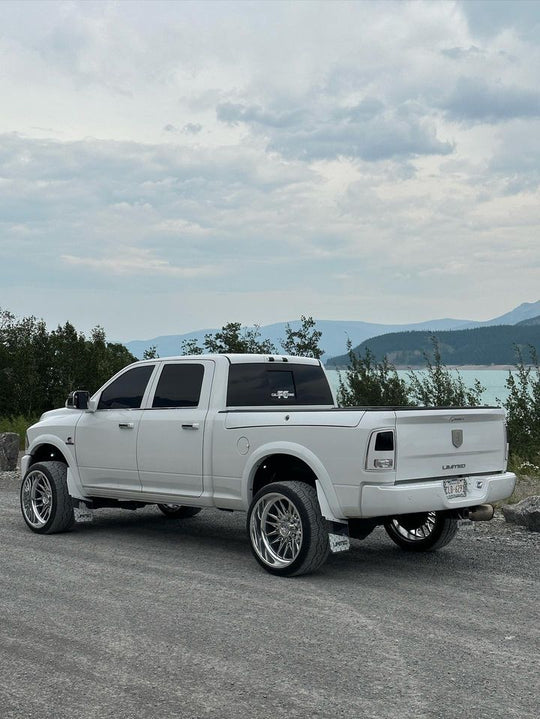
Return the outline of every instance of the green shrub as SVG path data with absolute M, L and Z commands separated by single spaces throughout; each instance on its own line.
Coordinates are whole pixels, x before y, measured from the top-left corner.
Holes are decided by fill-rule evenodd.
M 515 373 L 510 372 L 506 381 L 506 386 L 509 391 L 508 397 L 504 404 L 507 416 L 508 437 L 512 454 L 522 463 L 527 462 L 533 467 L 540 467 L 540 370 L 535 350 L 531 346 L 530 351 L 531 365 L 525 365 L 521 348 L 516 348 L 517 360 Z
M 431 407 L 467 407 L 480 406 L 482 395 L 485 389 L 477 379 L 473 388 L 467 388 L 459 372 L 453 372 L 446 367 L 442 360 L 438 339 L 433 335 L 431 339 L 433 350 L 433 359 L 428 353 L 424 353 L 426 368 L 422 374 L 409 372 L 408 377 L 410 383 L 408 389 L 412 404 Z
M 376 362 L 374 355 L 367 348 L 363 356 L 357 355 L 352 348 L 350 338 L 347 343 L 347 349 L 349 357 L 349 365 L 345 372 L 345 379 L 339 372 L 338 403 L 342 406 L 401 406 L 409 404 L 405 382 L 399 378 L 395 369 L 388 361 L 386 356 L 382 362 Z

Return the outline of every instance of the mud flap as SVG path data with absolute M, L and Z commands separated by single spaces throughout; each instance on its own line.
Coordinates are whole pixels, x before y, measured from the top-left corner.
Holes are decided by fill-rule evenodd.
M 350 550 L 350 544 L 348 530 L 348 522 L 337 519 L 333 514 L 319 481 L 317 479 L 316 484 L 317 495 L 321 513 L 326 520 L 328 531 L 329 543 L 331 554 Z
M 350 549 L 350 542 L 348 532 L 348 523 L 327 521 L 328 529 L 329 544 L 331 553 L 337 553 L 347 551 Z
M 73 503 L 73 507 L 75 522 L 80 523 L 89 523 L 93 522 L 94 515 L 92 510 L 87 506 L 85 502 L 80 500 L 74 499 Z

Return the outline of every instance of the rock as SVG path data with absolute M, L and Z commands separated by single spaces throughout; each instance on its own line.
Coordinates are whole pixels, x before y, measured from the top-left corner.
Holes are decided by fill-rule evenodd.
M 501 508 L 506 521 L 527 527 L 530 531 L 540 532 L 540 495 L 528 497 L 514 505 L 506 505 Z
M 0 471 L 12 471 L 16 470 L 19 452 L 20 439 L 18 434 L 10 432 L 5 433 L 0 433 Z

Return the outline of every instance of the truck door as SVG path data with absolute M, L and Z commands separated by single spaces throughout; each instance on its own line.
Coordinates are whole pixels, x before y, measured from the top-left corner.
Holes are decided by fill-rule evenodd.
M 206 419 L 209 407 L 210 393 L 214 371 L 214 362 L 210 360 L 178 360 L 163 363 L 160 373 L 155 382 L 155 389 L 144 412 L 139 429 L 137 450 L 139 474 L 144 494 L 160 495 L 165 501 L 183 497 L 196 497 L 201 495 L 203 490 L 203 453 Z
M 75 449 L 81 480 L 88 493 L 98 496 L 119 496 L 128 492 L 140 492 L 141 488 L 137 467 L 136 446 L 139 423 L 143 412 L 141 408 L 146 391 L 155 368 L 155 364 L 146 364 L 131 367 L 111 381 L 101 393 L 96 411 L 83 413 L 75 430 Z

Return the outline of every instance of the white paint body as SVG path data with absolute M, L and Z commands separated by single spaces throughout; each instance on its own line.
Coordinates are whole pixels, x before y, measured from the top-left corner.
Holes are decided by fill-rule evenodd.
M 252 499 L 254 475 L 269 457 L 286 454 L 304 462 L 316 477 L 319 500 L 324 516 L 333 520 L 463 508 L 507 498 L 513 491 L 516 476 L 506 471 L 507 452 L 503 409 L 494 408 L 464 409 L 417 409 L 371 408 L 340 409 L 335 405 L 312 407 L 286 406 L 267 408 L 226 407 L 228 375 L 231 364 L 269 362 L 269 356 L 215 355 L 156 359 L 139 363 L 154 366 L 139 409 L 96 409 L 102 391 L 128 367 L 109 381 L 90 401 L 91 410 L 65 409 L 50 411 L 28 430 L 29 447 L 21 467 L 24 475 L 39 447 L 45 444 L 56 448 L 67 460 L 69 494 L 80 499 L 103 498 L 247 510 Z M 152 409 L 152 401 L 163 366 L 187 362 L 205 366 L 199 406 L 174 409 Z M 370 438 L 378 431 L 394 432 L 394 451 L 376 453 L 383 458 L 392 457 L 392 468 L 373 469 Z M 443 481 L 464 476 L 468 493 L 463 497 L 448 497 Z M 315 359 L 287 357 L 288 364 L 320 364 Z M 453 430 L 461 431 L 462 443 L 457 448 L 453 443 Z M 276 364 L 284 361 L 282 357 L 272 358 Z

